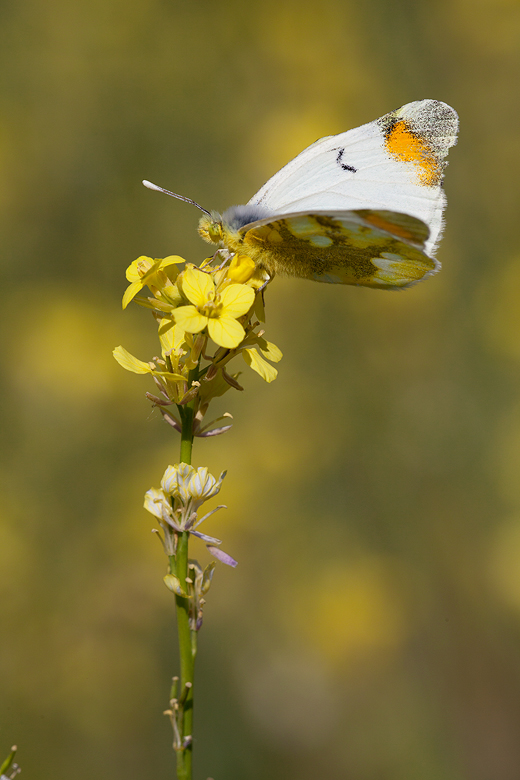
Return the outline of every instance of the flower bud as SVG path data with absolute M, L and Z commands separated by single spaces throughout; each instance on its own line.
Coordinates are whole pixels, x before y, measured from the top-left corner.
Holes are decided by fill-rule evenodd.
M 174 498 L 178 498 L 185 506 L 190 500 L 195 508 L 207 500 L 218 494 L 225 472 L 221 474 L 219 480 L 209 473 L 207 467 L 200 467 L 196 469 L 190 465 L 182 463 L 167 467 L 160 484 L 164 492 Z
M 245 283 L 250 279 L 254 272 L 256 267 L 254 261 L 246 255 L 236 254 L 232 259 L 227 272 L 228 278 L 234 282 L 241 283 Z

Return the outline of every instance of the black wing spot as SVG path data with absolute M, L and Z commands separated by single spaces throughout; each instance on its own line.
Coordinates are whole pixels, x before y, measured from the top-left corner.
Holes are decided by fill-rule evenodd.
M 357 170 L 354 166 L 348 165 L 342 162 L 343 155 L 345 150 L 343 149 L 345 148 L 340 148 L 338 152 L 338 154 L 336 158 L 336 161 L 341 168 L 346 171 L 349 171 L 356 174 Z

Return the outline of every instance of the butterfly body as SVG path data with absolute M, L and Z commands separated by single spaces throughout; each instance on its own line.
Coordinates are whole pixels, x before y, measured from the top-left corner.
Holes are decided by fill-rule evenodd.
M 277 218 L 273 215 L 238 228 L 223 217 L 220 226 L 222 237 L 221 242 L 229 251 L 249 256 L 259 269 L 263 269 L 272 277 L 277 273 L 321 282 L 391 288 L 407 286 L 438 270 L 438 263 L 421 251 L 428 234 L 427 228 L 423 222 L 408 215 L 380 210 L 335 211 L 290 214 Z M 206 232 L 204 225 L 199 230 Z

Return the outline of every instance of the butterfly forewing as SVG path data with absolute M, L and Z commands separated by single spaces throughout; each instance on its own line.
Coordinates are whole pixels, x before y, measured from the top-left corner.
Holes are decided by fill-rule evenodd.
M 432 100 L 424 100 L 411 103 L 368 124 L 341 134 L 324 138 L 307 148 L 271 178 L 249 202 L 250 205 L 260 205 L 279 215 L 295 212 L 328 211 L 369 209 L 374 210 L 393 210 L 417 217 L 430 227 L 430 237 L 425 248 L 426 254 L 432 254 L 442 229 L 442 215 L 446 201 L 441 185 L 445 156 L 456 140 L 458 121 L 456 112 L 444 103 Z

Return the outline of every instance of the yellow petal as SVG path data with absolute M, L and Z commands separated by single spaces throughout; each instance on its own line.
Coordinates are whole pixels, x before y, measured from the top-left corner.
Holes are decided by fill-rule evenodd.
M 126 270 L 126 277 L 129 282 L 139 281 L 146 269 L 153 266 L 154 262 L 152 258 L 145 256 L 141 256 L 132 262 Z
M 275 380 L 278 373 L 276 369 L 261 357 L 255 349 L 246 349 L 242 351 L 245 362 L 267 382 L 269 383 Z
M 261 352 L 264 357 L 273 362 L 278 362 L 282 359 L 283 355 L 280 349 L 273 343 L 267 341 L 263 338 L 258 339 L 258 345 Z
M 132 282 L 126 290 L 123 297 L 122 303 L 122 307 L 124 310 L 127 306 L 135 296 L 144 286 L 143 282 L 141 280 Z
M 184 337 L 185 331 L 170 318 L 164 318 L 159 321 L 159 337 L 163 351 L 167 353 L 178 349 L 184 341 Z
M 176 324 L 174 328 L 173 342 L 173 346 L 176 351 L 182 347 L 186 350 L 186 346 L 185 344 L 186 338 L 186 334 L 182 328 Z
M 211 277 L 198 269 L 189 267 L 185 271 L 182 277 L 182 289 L 184 294 L 191 302 L 197 306 L 204 306 L 208 301 L 213 299 L 214 295 L 214 285 Z
M 124 368 L 135 373 L 142 374 L 151 373 L 152 371 L 150 365 L 136 358 L 120 345 L 113 350 L 113 355 L 117 362 Z
M 209 318 L 200 314 L 195 306 L 191 305 L 179 307 L 173 311 L 173 314 L 176 324 L 184 330 L 190 333 L 198 333 L 206 327 Z
M 173 264 L 180 264 L 186 262 L 183 258 L 179 256 L 173 255 L 174 256 L 169 256 L 161 260 L 159 265 L 160 269 Z
M 254 290 L 249 286 L 241 284 L 232 284 L 223 290 L 221 297 L 221 301 L 223 309 L 223 313 L 227 316 L 236 318 L 246 313 L 252 306 L 255 296 Z
M 209 335 L 214 342 L 220 346 L 227 348 L 233 348 L 239 345 L 245 335 L 245 331 L 241 324 L 232 317 L 224 315 L 218 318 L 210 318 L 208 324 Z
M 159 328 L 158 333 L 161 345 L 163 356 L 167 353 L 171 352 L 174 348 L 174 331 L 177 327 L 173 319 L 168 318 L 164 318 L 159 321 Z

